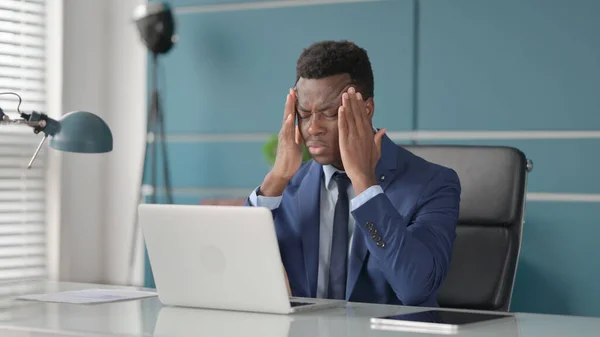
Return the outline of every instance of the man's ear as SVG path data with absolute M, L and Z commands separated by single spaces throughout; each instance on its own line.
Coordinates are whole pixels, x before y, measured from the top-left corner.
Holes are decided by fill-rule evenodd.
M 371 118 L 373 117 L 375 108 L 374 106 L 374 102 L 373 98 L 368 98 L 365 103 L 366 103 L 366 105 L 367 115 Z

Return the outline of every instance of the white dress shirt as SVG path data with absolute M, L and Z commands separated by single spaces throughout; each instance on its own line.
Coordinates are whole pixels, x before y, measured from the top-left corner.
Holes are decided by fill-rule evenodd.
M 330 260 L 335 207 L 338 197 L 338 191 L 337 184 L 332 180 L 333 174 L 339 170 L 330 165 L 323 165 L 324 179 L 321 184 L 320 211 L 319 257 L 318 274 L 317 298 L 327 298 Z M 354 195 L 354 189 L 350 183 L 347 191 L 350 202 L 349 212 L 351 212 L 365 203 L 378 194 L 383 192 L 382 188 L 378 185 L 372 186 L 356 197 Z M 282 197 L 273 197 L 257 196 L 255 188 L 249 199 L 251 205 L 262 207 L 266 207 L 272 210 L 276 209 L 281 202 Z M 351 246 L 355 225 L 355 221 L 351 214 L 349 214 L 349 250 L 348 254 L 350 254 Z

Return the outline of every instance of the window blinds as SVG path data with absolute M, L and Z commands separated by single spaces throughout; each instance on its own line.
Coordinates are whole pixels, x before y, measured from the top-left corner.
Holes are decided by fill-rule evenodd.
M 32 129 L 24 126 L 4 126 L 0 127 L 0 282 L 46 277 L 46 249 L 45 176 L 46 157 L 43 149 L 31 169 L 25 169 L 42 136 L 33 134 Z M 45 0 L 0 0 L 0 92 L 13 92 L 19 94 L 23 100 L 19 110 L 28 113 L 32 111 L 46 112 L 46 90 L 45 29 L 46 13 Z M 0 107 L 12 118 L 19 118 L 17 111 L 19 100 L 15 95 L 0 95 Z

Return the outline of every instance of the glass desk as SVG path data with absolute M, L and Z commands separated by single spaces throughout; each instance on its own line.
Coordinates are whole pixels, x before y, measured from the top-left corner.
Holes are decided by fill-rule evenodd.
M 277 315 L 182 308 L 162 306 L 158 298 L 90 305 L 62 304 L 15 300 L 17 295 L 97 288 L 134 289 L 147 290 L 139 288 L 131 288 L 90 284 L 34 281 L 28 283 L 0 283 L 0 335 L 5 336 L 175 336 L 238 337 L 299 337 L 303 336 L 334 337 L 354 336 L 358 337 L 381 336 L 434 336 L 435 334 L 377 330 L 371 328 L 370 317 L 407 313 L 426 310 L 425 308 L 349 303 L 344 307 L 324 309 L 288 315 Z M 600 318 L 533 314 L 518 314 L 513 318 L 503 319 L 463 329 L 457 335 L 462 336 L 535 337 L 600 336 Z

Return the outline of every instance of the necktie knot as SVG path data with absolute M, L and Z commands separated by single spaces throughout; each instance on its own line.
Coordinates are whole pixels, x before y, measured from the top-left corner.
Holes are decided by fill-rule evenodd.
M 338 193 L 345 192 L 350 184 L 351 183 L 346 173 L 342 172 L 338 172 L 334 173 L 333 178 L 337 185 L 338 189 Z

